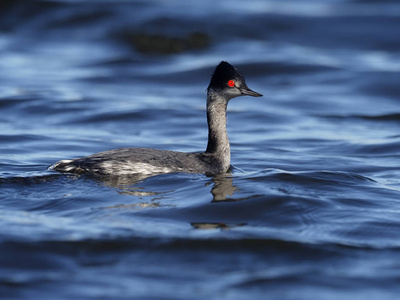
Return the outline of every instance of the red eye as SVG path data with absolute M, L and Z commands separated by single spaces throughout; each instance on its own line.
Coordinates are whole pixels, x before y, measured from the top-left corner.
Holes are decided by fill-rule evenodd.
M 227 84 L 229 85 L 227 86 L 234 87 L 235 85 L 235 84 L 234 80 L 229 80 Z

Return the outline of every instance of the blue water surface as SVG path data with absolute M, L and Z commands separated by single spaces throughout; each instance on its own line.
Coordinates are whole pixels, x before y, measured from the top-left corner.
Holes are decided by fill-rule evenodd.
M 400 60 L 400 3 L 396 1 L 351 0 L 223 1 L 39 1 L 7 0 L 0 3 L 0 295 L 4 299 L 207 299 L 398 299 L 400 274 Z M 231 143 L 232 171 L 212 177 L 200 174 L 167 174 L 150 177 L 100 177 L 58 173 L 46 169 L 54 162 L 120 147 L 136 146 L 191 152 L 204 150 L 207 143 L 205 93 L 212 71 L 221 60 L 229 61 L 243 73 L 250 88 L 263 94 L 262 98 L 241 97 L 230 101 L 228 111 L 228 131 Z

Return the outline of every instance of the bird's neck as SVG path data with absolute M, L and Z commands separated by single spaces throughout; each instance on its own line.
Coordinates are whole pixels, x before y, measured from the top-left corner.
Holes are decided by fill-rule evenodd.
M 209 90 L 207 94 L 207 114 L 208 128 L 209 132 L 208 135 L 208 143 L 206 153 L 211 153 L 220 159 L 223 160 L 223 164 L 229 168 L 230 162 L 230 145 L 229 141 L 226 127 L 227 119 L 226 115 L 227 105 L 227 100 L 211 90 Z

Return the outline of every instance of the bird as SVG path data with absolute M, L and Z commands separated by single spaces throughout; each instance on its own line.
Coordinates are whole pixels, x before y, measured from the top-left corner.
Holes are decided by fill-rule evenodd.
M 97 153 L 84 157 L 59 161 L 49 167 L 50 170 L 66 173 L 105 175 L 114 175 L 118 176 L 129 175 L 153 175 L 165 173 L 200 173 L 211 175 L 226 173 L 230 167 L 230 145 L 226 128 L 227 118 L 227 105 L 231 99 L 242 96 L 262 97 L 263 95 L 250 89 L 247 85 L 244 77 L 236 68 L 226 61 L 222 61 L 216 66 L 207 89 L 207 104 L 208 142 L 205 152 L 192 153 L 146 148 L 132 147 L 116 149 Z

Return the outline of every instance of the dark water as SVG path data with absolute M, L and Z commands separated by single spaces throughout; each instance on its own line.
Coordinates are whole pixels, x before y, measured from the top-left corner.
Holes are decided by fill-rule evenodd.
M 2 299 L 373 299 L 398 299 L 400 290 L 400 3 L 396 1 L 339 0 L 323 1 L 86 1 L 15 1 L 0 1 L 0 295 Z M 206 145 L 205 92 L 212 70 L 222 59 L 231 62 L 246 76 L 249 87 L 263 94 L 263 98 L 238 98 L 230 102 L 228 130 L 231 142 L 233 171 L 229 174 L 214 177 L 192 174 L 169 174 L 145 178 L 100 178 L 59 174 L 45 169 L 55 161 L 124 146 L 139 146 L 182 151 L 203 151 Z

